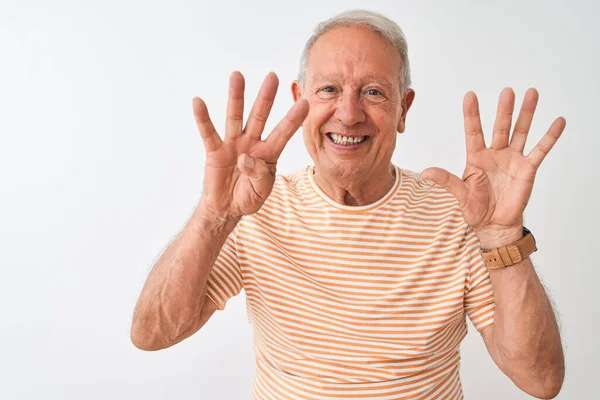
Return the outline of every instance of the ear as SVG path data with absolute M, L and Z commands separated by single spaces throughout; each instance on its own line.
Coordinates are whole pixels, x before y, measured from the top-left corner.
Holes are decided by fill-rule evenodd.
M 401 103 L 402 105 L 402 114 L 399 121 L 397 129 L 398 133 L 404 133 L 406 125 L 406 117 L 409 110 L 414 100 L 415 96 L 415 91 L 412 89 L 408 89 L 403 98 Z
M 292 82 L 291 89 L 294 102 L 297 102 L 302 96 L 302 89 L 298 81 L 296 80 Z

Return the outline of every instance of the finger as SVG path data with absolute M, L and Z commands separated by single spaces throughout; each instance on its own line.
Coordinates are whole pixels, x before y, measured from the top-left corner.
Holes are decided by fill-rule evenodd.
M 211 152 L 217 149 L 221 145 L 222 141 L 215 129 L 215 128 L 211 120 L 205 102 L 196 96 L 193 100 L 193 108 L 195 120 L 199 131 L 204 143 L 207 152 Z
M 510 146 L 521 153 L 523 153 L 527 138 L 538 101 L 539 95 L 536 89 L 530 88 L 526 93 L 515 125 L 512 137 L 510 141 Z
M 226 139 L 228 138 L 232 139 L 242 134 L 243 119 L 244 99 L 245 82 L 243 76 L 239 71 L 235 71 L 230 75 L 226 122 Z
M 482 150 L 486 147 L 481 124 L 478 101 L 474 92 L 468 92 L 465 96 L 463 104 L 464 126 L 466 137 L 467 163 L 471 159 L 472 155 L 477 152 Z
M 558 117 L 553 123 L 545 135 L 532 150 L 527 157 L 530 163 L 537 169 L 541 164 L 544 159 L 553 147 L 565 129 L 566 121 L 563 117 Z
M 506 88 L 501 92 L 498 104 L 496 119 L 494 124 L 491 148 L 494 149 L 502 149 L 508 146 L 513 113 L 514 112 L 515 96 L 514 91 L 510 88 Z
M 266 139 L 265 144 L 269 149 L 270 156 L 275 160 L 278 158 L 288 141 L 302 124 L 308 113 L 309 109 L 308 101 L 304 99 L 300 99 L 293 105 L 286 115 L 278 124 Z
M 260 139 L 262 133 L 267 120 L 272 108 L 278 87 L 279 81 L 276 74 L 272 72 L 270 72 L 265 79 L 260 89 L 256 99 L 252 107 L 244 133 L 249 135 L 255 138 Z
M 458 201 L 460 206 L 463 207 L 466 202 L 468 194 L 468 190 L 463 180 L 443 169 L 439 168 L 428 168 L 421 173 L 421 177 L 426 180 L 431 180 L 455 196 Z
M 243 153 L 238 157 L 237 164 L 239 170 L 249 178 L 255 192 L 260 198 L 265 199 L 268 197 L 272 189 L 275 176 L 274 172 L 264 160 L 252 157 L 245 153 Z

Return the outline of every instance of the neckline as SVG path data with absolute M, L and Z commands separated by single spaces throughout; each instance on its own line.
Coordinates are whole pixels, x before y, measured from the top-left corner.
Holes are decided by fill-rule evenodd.
M 312 165 L 306 168 L 306 175 L 311 187 L 319 196 L 323 200 L 335 208 L 346 211 L 353 212 L 365 212 L 377 209 L 385 205 L 391 200 L 402 185 L 402 171 L 398 166 L 394 166 L 396 174 L 394 183 L 390 190 L 381 198 L 375 202 L 364 206 L 351 206 L 340 204 L 328 196 L 316 183 L 313 176 L 314 170 L 314 166 Z

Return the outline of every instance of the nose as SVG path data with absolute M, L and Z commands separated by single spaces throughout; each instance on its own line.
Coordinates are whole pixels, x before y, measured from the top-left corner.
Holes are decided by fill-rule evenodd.
M 354 93 L 347 93 L 347 92 L 340 96 L 336 105 L 336 118 L 341 122 L 347 126 L 351 126 L 365 121 L 366 115 L 363 109 L 363 106 L 358 95 Z

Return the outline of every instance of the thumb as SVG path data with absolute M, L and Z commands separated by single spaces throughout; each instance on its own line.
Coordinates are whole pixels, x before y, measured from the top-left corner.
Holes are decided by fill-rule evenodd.
M 432 181 L 446 190 L 455 196 L 461 206 L 465 204 L 468 194 L 468 190 L 463 180 L 441 168 L 427 168 L 420 174 L 423 179 Z
M 262 199 L 266 199 L 269 195 L 272 189 L 274 181 L 274 172 L 271 171 L 271 167 L 262 159 L 252 157 L 245 152 L 238 157 L 237 164 L 238 169 L 245 175 L 247 176 L 255 191 Z

